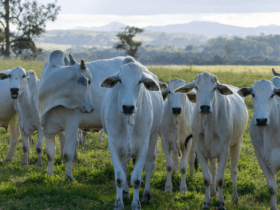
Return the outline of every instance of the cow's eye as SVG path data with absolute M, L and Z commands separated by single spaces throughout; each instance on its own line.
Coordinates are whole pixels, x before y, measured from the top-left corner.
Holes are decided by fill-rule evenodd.
M 91 83 L 91 80 L 88 80 L 88 85 L 92 84 Z
M 140 85 L 142 82 L 142 80 L 140 80 L 139 83 Z
M 23 75 L 22 78 L 25 78 L 26 76 L 27 75 Z
M 252 94 L 252 97 L 256 97 L 255 96 L 252 92 L 251 96 Z
M 168 95 L 169 94 L 172 92 L 168 91 Z
M 199 88 L 195 87 L 196 90 L 199 90 L 197 89 Z
M 121 79 L 119 79 L 119 82 L 122 83 Z
M 275 94 L 273 94 L 272 93 L 271 98 L 273 98 Z
M 214 87 L 213 91 L 216 90 L 216 87 Z
M 11 76 L 9 73 L 8 77 L 10 78 Z

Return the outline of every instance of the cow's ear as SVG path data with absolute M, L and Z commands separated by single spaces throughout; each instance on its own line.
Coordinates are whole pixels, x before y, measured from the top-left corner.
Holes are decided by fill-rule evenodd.
M 245 87 L 240 89 L 239 89 L 237 93 L 241 96 L 244 97 L 246 97 L 250 95 L 251 93 L 252 95 L 252 89 L 247 87 Z
M 1 73 L 0 74 L 0 80 L 3 80 L 9 78 L 11 76 L 9 74 Z
M 179 93 L 189 93 L 195 86 L 194 80 L 193 82 L 187 84 L 178 88 L 175 90 L 174 89 L 174 93 L 178 92 Z
M 112 88 L 119 82 L 119 78 L 118 75 L 113 75 L 115 76 L 112 76 L 105 78 L 101 84 L 100 83 L 100 87 L 108 88 Z
M 196 103 L 196 94 L 192 92 L 190 93 L 188 93 L 187 96 L 190 102 L 195 103 Z
M 219 84 L 217 87 L 218 94 L 219 93 L 222 95 L 232 95 L 233 93 L 230 89 L 230 88 L 225 85 Z
M 166 99 L 168 95 L 168 89 L 167 88 L 165 89 L 162 91 L 161 91 L 163 99 L 163 100 L 167 100 Z
M 163 91 L 164 90 L 169 86 L 164 82 L 159 81 L 159 85 L 161 90 Z
M 142 73 L 142 80 L 141 80 L 147 90 L 152 91 L 158 91 L 160 90 L 159 86 L 155 80 L 150 75 L 143 72 Z
M 278 96 L 279 98 L 280 96 L 280 88 L 278 89 L 274 89 L 274 94 Z

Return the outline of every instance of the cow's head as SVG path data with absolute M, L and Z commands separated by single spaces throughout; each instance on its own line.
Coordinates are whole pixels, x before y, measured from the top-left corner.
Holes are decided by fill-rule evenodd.
M 180 87 L 185 85 L 186 84 L 185 81 L 179 79 L 175 79 L 168 82 L 168 87 L 163 90 L 162 92 L 163 100 L 168 99 L 168 108 L 172 114 L 177 115 L 182 114 L 184 107 L 186 103 L 186 95 L 184 94 L 176 93 L 173 91 Z
M 90 88 L 92 78 L 91 74 L 84 61 L 82 59 L 80 64 L 75 61 L 71 54 L 69 54 L 70 64 L 70 66 L 64 68 L 68 68 L 69 74 L 71 74 L 70 78 L 67 79 L 70 81 L 65 81 L 66 85 L 70 85 L 69 86 L 68 88 L 64 87 L 64 90 L 68 92 L 69 96 L 73 100 L 77 103 L 79 104 L 78 109 L 83 113 L 90 113 L 95 109 L 92 107 L 91 100 L 91 86 Z
M 28 76 L 23 68 L 19 67 L 15 67 L 8 72 L 10 73 L 2 72 L 0 74 L 0 78 L 5 79 L 9 79 L 10 83 L 10 88 L 11 96 L 13 99 L 17 99 L 19 94 L 20 95 L 23 92 L 27 82 Z
M 195 77 L 194 81 L 183 86 L 174 91 L 175 92 L 185 93 L 189 93 L 194 87 L 196 91 L 196 97 L 191 97 L 193 98 L 187 97 L 191 100 L 189 101 L 195 102 L 196 100 L 197 105 L 199 108 L 199 112 L 203 114 L 207 114 L 211 113 L 213 109 L 212 106 L 215 96 L 216 91 L 220 94 L 225 96 L 226 95 L 234 94 L 233 93 L 226 85 L 220 84 L 215 76 L 209 73 L 201 73 Z
M 258 126 L 265 126 L 270 124 L 270 120 L 269 118 L 274 101 L 275 96 L 276 96 L 280 97 L 280 89 L 275 88 L 275 87 L 272 82 L 264 79 L 258 81 L 257 80 L 251 88 L 246 87 L 239 89 L 238 94 L 242 96 L 242 97 L 246 97 L 250 95 L 252 95 L 253 103 L 254 114 L 252 120 L 253 120 L 255 125 Z
M 137 105 L 136 103 L 138 99 L 140 91 L 145 89 L 149 91 L 159 91 L 160 88 L 158 82 L 154 80 L 154 78 L 149 74 L 143 71 L 140 65 L 139 65 L 134 62 L 130 62 L 121 66 L 120 70 L 115 74 L 111 76 L 106 78 L 100 85 L 100 87 L 111 88 L 118 88 L 119 94 L 119 110 L 126 115 L 130 115 L 136 113 L 137 109 Z

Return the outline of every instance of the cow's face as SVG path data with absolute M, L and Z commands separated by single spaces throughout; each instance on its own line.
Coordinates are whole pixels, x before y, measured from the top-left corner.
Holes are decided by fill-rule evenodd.
M 162 91 L 163 100 L 168 99 L 168 109 L 171 109 L 169 110 L 172 114 L 177 115 L 182 114 L 184 107 L 186 103 L 186 94 L 174 93 L 174 90 L 186 84 L 185 81 L 179 79 L 175 79 L 168 82 L 168 87 Z
M 243 97 L 248 97 L 246 96 L 252 95 L 253 103 L 254 114 L 253 117 L 254 124 L 257 126 L 266 126 L 270 124 L 270 118 L 269 118 L 273 104 L 274 101 L 276 96 L 280 97 L 280 89 L 276 89 L 272 82 L 264 79 L 261 80 L 257 81 L 256 81 L 252 87 L 248 88 L 247 87 L 239 89 L 238 94 L 239 94 Z
M 10 84 L 10 90 L 11 96 L 13 99 L 17 99 L 19 97 L 17 96 L 23 93 L 26 83 L 28 76 L 27 78 L 26 72 L 23 68 L 19 67 L 16 67 L 12 69 L 11 70 L 9 73 L 0 73 L 0 77 L 3 79 L 5 78 L 9 78 Z
M 217 80 L 217 79 L 214 75 L 207 73 L 202 73 L 198 75 L 197 75 L 193 82 L 189 83 L 182 87 L 178 88 L 175 92 L 188 93 L 194 88 L 196 91 L 196 100 L 195 98 L 198 108 L 199 106 L 199 112 L 203 114 L 208 114 L 212 112 L 213 110 L 213 103 L 215 96 L 216 90 L 219 94 L 224 95 L 229 95 L 234 93 L 225 85 L 220 84 Z
M 158 83 L 152 78 L 152 76 L 142 71 L 141 67 L 134 63 L 124 64 L 120 69 L 119 72 L 112 76 L 106 78 L 100 85 L 101 87 L 112 88 L 118 88 L 119 96 L 118 100 L 120 101 L 119 106 L 119 110 L 126 115 L 131 115 L 137 112 L 137 103 L 139 96 L 141 88 L 145 88 L 149 91 L 158 91 L 159 87 Z

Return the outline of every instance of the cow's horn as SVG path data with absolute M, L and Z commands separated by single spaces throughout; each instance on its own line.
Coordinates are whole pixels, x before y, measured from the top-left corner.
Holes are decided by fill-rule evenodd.
M 69 57 L 71 65 L 75 65 L 73 64 L 77 63 L 71 54 L 69 54 Z
M 83 70 L 87 69 L 86 68 L 86 66 L 84 60 L 81 60 L 80 68 Z

